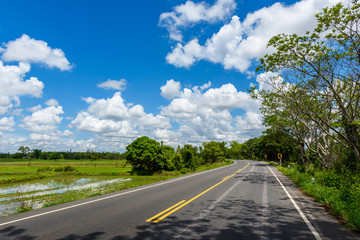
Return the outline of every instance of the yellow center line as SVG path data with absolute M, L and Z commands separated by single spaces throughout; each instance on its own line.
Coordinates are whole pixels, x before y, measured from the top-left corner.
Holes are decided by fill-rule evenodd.
M 151 222 L 152 220 L 155 224 L 173 213 L 177 211 L 188 204 L 201 196 L 209 191 L 227 180 L 243 170 L 249 166 L 249 162 L 247 162 L 247 165 L 241 169 L 229 176 L 223 178 L 223 180 L 214 185 L 203 192 L 199 194 L 191 199 L 187 201 L 184 200 L 163 211 L 156 215 L 149 219 L 145 221 L 147 222 Z
M 183 200 L 178 203 L 172 206 L 156 215 L 151 218 L 147 219 L 146 222 L 149 222 L 165 213 L 168 211 L 169 211 L 179 205 L 183 203 L 184 202 L 186 201 L 184 200 Z

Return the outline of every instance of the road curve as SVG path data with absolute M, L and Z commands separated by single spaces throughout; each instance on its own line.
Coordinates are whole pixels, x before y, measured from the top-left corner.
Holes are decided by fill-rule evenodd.
M 60 239 L 64 240 L 87 239 L 91 240 L 100 239 L 259 239 L 337 239 L 341 240 L 360 239 L 359 235 L 350 232 L 325 213 L 319 204 L 302 195 L 290 181 L 273 167 L 262 162 L 250 161 L 235 161 L 235 163 L 225 167 L 127 190 L 46 208 L 6 217 L 0 219 L 0 239 L 25 239 L 29 240 L 38 239 Z

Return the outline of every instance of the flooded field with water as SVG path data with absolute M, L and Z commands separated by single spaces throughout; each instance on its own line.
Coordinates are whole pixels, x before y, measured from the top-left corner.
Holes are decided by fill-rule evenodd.
M 111 191 L 118 189 L 125 183 L 131 181 L 131 178 L 123 178 L 105 179 L 100 177 L 94 178 L 84 178 L 68 177 L 66 178 L 58 178 L 42 180 L 34 182 L 11 184 L 0 187 L 0 217 L 1 217 L 28 210 L 41 208 L 47 205 L 52 205 L 53 202 L 59 201 L 59 199 L 72 198 L 80 194 L 83 196 L 89 196 Z

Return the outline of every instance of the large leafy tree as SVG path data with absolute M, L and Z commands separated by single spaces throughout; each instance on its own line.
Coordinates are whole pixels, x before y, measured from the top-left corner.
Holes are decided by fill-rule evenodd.
M 127 161 L 131 164 L 134 170 L 142 170 L 150 172 L 155 172 L 164 169 L 164 163 L 163 159 L 159 154 L 161 150 L 160 144 L 156 141 L 145 136 L 138 138 L 131 143 L 126 148 L 125 156 Z
M 276 50 L 271 54 L 266 55 L 261 60 L 261 64 L 257 70 L 277 73 L 278 77 L 273 74 L 263 80 L 273 87 L 271 91 L 260 91 L 258 96 L 263 100 L 262 110 L 269 125 L 280 127 L 294 135 L 302 148 L 314 152 L 325 166 L 329 166 L 337 159 L 334 150 L 339 146 L 347 150 L 355 168 L 359 168 L 360 160 L 360 81 L 360 41 L 359 37 L 360 19 L 360 5 L 358 0 L 353 0 L 346 6 L 340 3 L 330 8 L 326 8 L 316 16 L 319 25 L 312 31 L 308 31 L 304 36 L 282 34 L 275 36 L 269 41 L 268 45 Z M 276 115 L 276 120 L 272 116 Z

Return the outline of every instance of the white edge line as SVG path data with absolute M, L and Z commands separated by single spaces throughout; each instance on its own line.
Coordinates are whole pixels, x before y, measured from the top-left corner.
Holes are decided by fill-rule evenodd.
M 285 192 L 296 209 L 308 227 L 314 236 L 317 240 L 322 240 L 321 236 L 319 234 L 308 219 L 302 211 L 295 201 L 291 196 L 279 179 L 271 169 L 268 165 L 267 166 L 272 173 L 275 177 Z
M 217 168 L 212 169 L 189 175 L 171 180 L 165 181 L 154 185 L 142 187 L 137 189 L 131 190 L 117 194 L 97 199 L 78 204 L 58 209 L 38 214 L 18 219 L 0 224 L 0 227 L 6 225 L 26 220 L 57 212 L 77 207 L 104 200 L 112 198 L 131 193 L 151 188 L 170 183 L 178 181 L 195 176 L 206 173 L 221 169 L 227 167 L 232 166 L 238 163 L 234 161 L 234 164 L 224 166 Z

